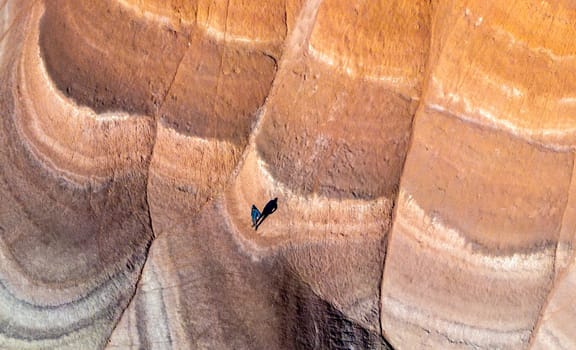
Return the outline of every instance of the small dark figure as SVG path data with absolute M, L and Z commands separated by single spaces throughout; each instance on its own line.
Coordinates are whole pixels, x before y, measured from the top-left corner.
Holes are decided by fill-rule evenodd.
M 277 199 L 279 198 L 275 198 L 271 200 L 270 200 L 265 206 L 262 212 L 262 216 L 267 216 L 273 213 L 277 208 Z
M 252 227 L 255 227 L 257 223 L 261 216 L 261 214 L 257 207 L 254 205 L 252 205 L 251 213 L 252 223 Z
M 271 214 L 277 210 L 277 199 L 279 198 L 274 198 L 267 203 L 263 209 L 262 213 L 261 213 L 260 217 L 255 226 L 255 230 L 258 230 L 257 229 L 261 223 L 265 220 L 267 216 Z

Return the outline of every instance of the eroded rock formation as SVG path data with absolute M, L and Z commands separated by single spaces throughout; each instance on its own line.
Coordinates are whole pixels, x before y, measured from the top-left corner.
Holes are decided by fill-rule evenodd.
M 573 348 L 576 344 L 574 289 L 576 282 L 573 246 L 576 223 L 573 171 L 576 52 L 576 8 L 570 2 L 450 0 L 418 1 L 273 0 L 269 1 L 46 0 L 3 0 L 0 9 L 0 349 L 258 349 Z M 278 209 L 255 230 L 249 216 L 252 203 L 262 208 L 271 198 L 278 198 Z

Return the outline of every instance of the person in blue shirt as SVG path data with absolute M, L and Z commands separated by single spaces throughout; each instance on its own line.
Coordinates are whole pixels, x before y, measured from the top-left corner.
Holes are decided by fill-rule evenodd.
M 257 207 L 254 205 L 252 205 L 251 213 L 252 223 L 252 227 L 257 227 L 257 224 L 261 216 L 261 214 Z

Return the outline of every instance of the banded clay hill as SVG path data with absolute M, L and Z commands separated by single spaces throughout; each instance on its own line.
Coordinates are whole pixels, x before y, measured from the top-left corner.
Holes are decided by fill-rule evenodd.
M 0 349 L 576 349 L 576 182 L 574 178 L 576 139 L 576 4 L 572 1 L 423 0 L 403 1 L 295 0 L 242 1 L 238 0 L 0 0 Z M 262 206 L 277 197 L 277 208 L 255 231 L 251 226 L 250 205 Z

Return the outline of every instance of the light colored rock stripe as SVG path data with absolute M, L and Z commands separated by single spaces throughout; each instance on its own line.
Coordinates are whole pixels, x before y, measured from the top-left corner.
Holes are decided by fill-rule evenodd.
M 490 256 L 474 250 L 460 233 L 444 224 L 440 220 L 425 213 L 410 195 L 401 190 L 393 232 L 390 239 L 382 288 L 382 324 L 384 333 L 393 345 L 403 347 L 484 348 L 502 348 L 526 346 L 541 306 L 544 302 L 553 270 L 555 246 L 527 254 L 515 254 L 508 256 Z
M 45 64 L 42 60 L 38 44 L 40 19 L 44 11 L 43 4 L 40 2 L 34 6 L 30 19 L 30 25 L 17 71 L 21 94 L 14 93 L 14 100 L 21 103 L 20 115 L 15 118 L 15 124 L 21 139 L 28 150 L 46 165 L 48 170 L 67 179 L 70 184 L 79 187 L 91 186 L 96 188 L 107 180 L 111 175 L 122 171 L 122 163 L 140 162 L 140 155 L 145 153 L 146 131 L 149 127 L 149 118 L 121 113 L 108 113 L 98 114 L 89 108 L 79 106 L 66 97 L 55 87 L 46 70 Z M 74 129 L 72 139 L 64 141 L 51 134 L 49 129 L 57 130 L 63 128 Z M 94 133 L 85 133 L 86 128 L 100 129 L 117 128 L 129 128 L 129 132 L 118 130 L 110 133 L 105 130 Z M 82 169 L 81 173 L 72 171 L 61 161 L 65 159 Z M 119 152 L 124 153 L 128 158 L 110 157 L 111 153 L 117 154 Z M 98 144 L 102 144 L 113 142 L 111 147 L 98 148 Z M 84 153 L 85 148 L 91 146 L 93 154 Z M 45 151 L 55 152 L 59 161 Z M 122 145 L 120 141 L 128 141 L 128 145 Z M 107 169 L 114 166 L 120 166 L 113 170 Z M 46 102 L 50 104 L 38 106 L 42 102 Z

